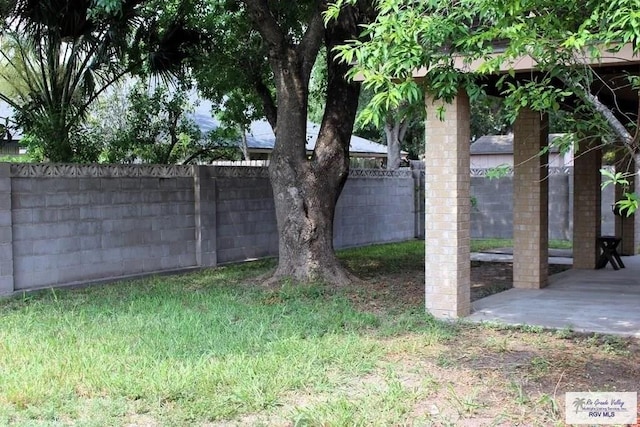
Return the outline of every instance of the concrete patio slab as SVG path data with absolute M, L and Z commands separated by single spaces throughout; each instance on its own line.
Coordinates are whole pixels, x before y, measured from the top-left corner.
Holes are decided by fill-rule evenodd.
M 472 314 L 464 319 L 474 322 L 487 322 L 518 325 L 532 325 L 558 329 L 568 328 L 580 332 L 592 332 L 636 337 L 640 338 L 640 256 L 622 258 L 627 268 L 616 271 L 609 267 L 599 270 L 569 270 L 550 277 L 549 287 L 535 290 L 513 289 L 481 299 L 472 304 Z

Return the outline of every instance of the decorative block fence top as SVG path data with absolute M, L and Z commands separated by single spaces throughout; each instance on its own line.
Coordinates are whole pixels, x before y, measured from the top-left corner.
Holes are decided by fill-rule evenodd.
M 193 177 L 197 168 L 203 166 L 186 165 L 118 165 L 86 164 L 32 163 L 15 163 L 10 165 L 10 172 L 12 177 L 29 178 L 58 178 L 91 177 L 102 178 L 109 177 L 120 178 L 151 177 L 164 178 Z M 204 166 L 211 169 L 211 176 L 223 178 L 268 178 L 268 171 L 267 167 L 241 166 Z M 411 178 L 411 170 L 407 169 L 394 170 L 378 169 L 350 169 L 350 177 L 369 178 Z
M 548 175 L 571 175 L 573 172 L 573 167 L 548 167 Z M 472 177 L 485 177 L 492 168 L 471 168 L 470 173 Z M 510 166 L 505 176 L 509 176 L 509 177 L 513 176 L 513 168 Z
M 10 164 L 11 177 L 35 178 L 40 177 L 59 177 L 63 178 L 80 177 L 153 177 L 163 178 L 190 177 L 194 176 L 194 167 L 189 165 L 109 165 L 87 164 L 89 165 L 46 163 L 39 164 L 24 163 Z

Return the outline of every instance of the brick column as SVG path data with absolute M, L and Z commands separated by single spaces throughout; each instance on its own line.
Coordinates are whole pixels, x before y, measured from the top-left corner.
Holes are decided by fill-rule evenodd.
M 574 174 L 573 247 L 573 269 L 595 269 L 599 253 L 599 249 L 596 243 L 596 239 L 601 233 L 601 176 L 599 172 L 602 162 L 602 153 L 600 148 L 596 148 L 599 144 L 600 140 L 595 140 L 589 145 L 581 146 L 574 156 Z
M 427 310 L 437 318 L 455 318 L 470 314 L 470 123 L 469 99 L 462 90 L 451 104 L 445 104 L 427 99 L 425 179 L 425 230 L 426 252 L 425 260 L 426 278 L 425 289 Z M 440 120 L 438 113 L 438 107 L 445 107 L 444 119 Z
M 541 288 L 547 285 L 548 273 L 548 154 L 539 155 L 541 149 L 548 144 L 548 116 L 524 108 L 519 114 L 514 125 L 514 237 L 514 253 L 513 272 L 514 288 Z
M 8 295 L 14 293 L 13 260 L 12 208 L 11 191 L 11 184 L 10 163 L 0 163 L 0 295 Z
M 212 173 L 214 168 L 209 166 L 194 166 L 195 213 L 196 245 L 196 262 L 199 267 L 213 267 L 217 265 L 216 202 L 216 181 Z
M 621 255 L 635 255 L 639 253 L 640 239 L 640 212 L 629 217 L 625 216 L 615 216 L 615 234 L 623 239 L 618 250 Z M 616 172 L 636 174 L 627 178 L 629 182 L 629 188 L 625 190 L 628 192 L 638 191 L 637 180 L 637 175 L 640 171 L 639 160 L 637 157 L 633 160 L 629 160 L 629 154 L 624 151 L 616 160 Z M 621 186 L 616 186 L 615 193 L 615 202 L 624 198 L 624 190 Z

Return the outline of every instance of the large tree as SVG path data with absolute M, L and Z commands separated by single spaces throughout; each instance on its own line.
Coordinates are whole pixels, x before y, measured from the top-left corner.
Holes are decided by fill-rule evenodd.
M 360 85 L 345 78 L 350 65 L 335 60 L 332 52 L 335 47 L 358 36 L 359 27 L 372 13 L 366 1 L 342 9 L 325 27 L 322 14 L 327 8 L 326 1 L 318 0 L 292 3 L 284 1 L 244 0 L 244 4 L 255 29 L 261 36 L 275 87 L 275 103 L 277 110 L 274 126 L 276 139 L 269 168 L 274 197 L 279 236 L 279 263 L 272 279 L 290 278 L 303 281 L 320 280 L 341 285 L 350 281 L 349 275 L 336 259 L 333 247 L 333 222 L 336 204 L 349 173 L 349 144 L 356 112 Z M 325 109 L 316 145 L 312 155 L 308 158 L 305 149 L 310 75 L 320 48 L 324 44 L 327 50 L 327 85 Z M 297 17 L 293 22 L 291 13 Z
M 386 168 L 390 170 L 398 169 L 402 163 L 402 151 L 407 150 L 411 158 L 417 159 L 421 151 L 424 139 L 424 100 L 419 100 L 413 104 L 405 104 L 386 113 L 382 123 L 371 123 L 362 113 L 375 94 L 370 91 L 361 91 L 359 102 L 358 113 L 360 120 L 355 120 L 354 133 L 358 135 L 387 145 L 387 157 Z M 314 68 L 311 81 L 309 113 L 312 121 L 320 122 L 324 111 L 326 95 L 326 66 L 319 60 Z M 324 58 L 325 53 L 324 49 L 319 59 Z M 416 139 L 421 140 L 416 145 Z
M 325 0 L 284 1 L 248 0 L 209 0 L 190 4 L 191 16 L 185 21 L 190 27 L 204 30 L 208 41 L 190 54 L 190 60 L 201 91 L 215 103 L 223 106 L 227 119 L 246 125 L 250 118 L 261 115 L 267 118 L 276 135 L 269 170 L 273 190 L 279 237 L 279 263 L 272 279 L 276 281 L 286 278 L 302 281 L 319 280 L 339 284 L 347 283 L 351 278 L 335 257 L 333 246 L 333 222 L 336 203 L 349 173 L 349 145 L 357 107 L 360 85 L 346 78 L 350 65 L 334 59 L 333 48 L 359 36 L 360 25 L 370 19 L 374 12 L 369 1 L 360 1 L 342 9 L 325 25 L 323 14 L 328 6 Z M 327 51 L 327 86 L 325 108 L 317 142 L 312 155 L 308 157 L 305 149 L 310 75 L 322 45 Z M 103 5 L 117 5 L 122 0 L 104 0 Z

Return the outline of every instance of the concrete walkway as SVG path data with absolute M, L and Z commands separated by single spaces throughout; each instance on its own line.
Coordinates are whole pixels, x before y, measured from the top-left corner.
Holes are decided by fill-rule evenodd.
M 525 324 L 560 329 L 567 328 L 581 332 L 593 332 L 618 335 L 640 337 L 640 256 L 622 258 L 627 268 L 616 271 L 609 265 L 603 270 L 570 270 L 551 276 L 549 287 L 537 290 L 513 289 L 475 301 L 472 305 L 472 314 L 464 320 L 476 322 L 489 322 L 521 325 Z
M 493 249 L 482 252 L 471 252 L 471 260 L 474 261 L 501 262 L 513 262 L 513 248 L 499 248 L 497 249 Z M 572 255 L 572 249 L 549 249 L 549 264 L 560 264 L 571 265 L 573 264 Z

